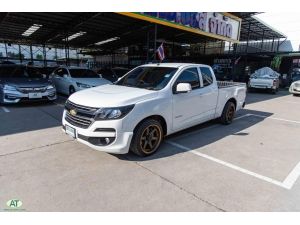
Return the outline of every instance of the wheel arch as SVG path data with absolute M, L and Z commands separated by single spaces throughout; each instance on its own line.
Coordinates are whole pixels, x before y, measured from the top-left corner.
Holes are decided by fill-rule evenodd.
M 162 126 L 163 130 L 164 137 L 167 133 L 167 127 L 168 129 L 166 121 L 164 117 L 160 115 L 152 115 L 150 116 L 149 116 L 145 118 L 138 122 L 139 123 L 135 126 L 134 131 L 135 132 L 137 128 L 140 124 L 146 120 L 150 119 L 154 119 L 160 122 Z
M 223 108 L 225 107 L 228 102 L 230 102 L 234 103 L 235 107 L 235 111 L 237 107 L 237 100 L 233 97 L 229 99 L 228 99 Z

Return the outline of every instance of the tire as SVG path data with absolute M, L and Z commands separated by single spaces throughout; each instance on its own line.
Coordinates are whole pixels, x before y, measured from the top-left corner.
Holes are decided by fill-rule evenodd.
M 276 94 L 277 93 L 277 89 L 271 89 L 271 92 L 272 94 Z
M 136 154 L 140 156 L 145 157 L 151 155 L 156 152 L 161 143 L 163 139 L 163 129 L 161 124 L 159 121 L 152 119 L 148 119 L 143 121 L 135 128 L 135 129 L 131 143 L 130 148 L 131 151 Z
M 76 92 L 75 88 L 72 86 L 70 86 L 69 89 L 69 95 L 71 95 Z
M 235 105 L 232 101 L 228 101 L 225 106 L 223 110 L 222 114 L 220 118 L 220 122 L 225 125 L 231 124 L 233 120 L 235 113 Z

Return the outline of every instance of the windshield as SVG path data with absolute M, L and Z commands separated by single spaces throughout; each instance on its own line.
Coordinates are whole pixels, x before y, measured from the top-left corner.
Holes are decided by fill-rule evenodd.
M 0 67 L 0 78 L 42 78 L 42 74 L 37 70 L 28 70 L 24 67 L 18 66 L 9 67 L 3 66 L 4 67 Z
M 292 79 L 293 81 L 297 81 L 300 80 L 300 72 L 293 72 L 292 75 Z
M 99 75 L 95 72 L 91 70 L 87 69 L 69 69 L 69 70 L 71 77 L 76 78 L 99 78 Z
M 160 90 L 165 87 L 177 71 L 177 68 L 167 67 L 150 67 L 146 66 L 148 67 L 138 67 L 133 70 L 116 83 L 118 85 L 134 87 L 147 89 L 152 90 Z

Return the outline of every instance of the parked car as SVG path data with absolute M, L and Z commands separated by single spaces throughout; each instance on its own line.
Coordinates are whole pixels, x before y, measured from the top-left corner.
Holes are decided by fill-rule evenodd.
M 5 65 L 0 65 L 0 103 L 16 103 L 24 101 L 32 101 L 41 100 L 54 101 L 56 98 L 56 90 L 52 82 L 47 79 L 43 74 L 30 70 L 26 66 L 20 65 Z
M 100 77 L 97 73 L 92 70 L 86 68 L 76 67 L 70 67 L 62 66 L 54 70 L 50 76 L 58 92 L 63 94 L 70 95 L 77 91 L 101 85 L 107 84 L 111 84 L 111 82 L 105 79 Z
M 79 141 L 97 150 L 120 154 L 126 154 L 129 150 L 141 156 L 148 156 L 157 150 L 165 136 L 195 125 L 217 118 L 224 124 L 230 124 L 233 120 L 236 111 L 245 106 L 246 87 L 245 83 L 224 82 L 217 82 L 213 71 L 210 66 L 198 64 L 166 63 L 148 64 L 137 67 L 129 72 L 113 85 L 104 85 L 75 93 L 68 98 L 63 115 L 62 123 L 64 131 Z
M 275 94 L 278 90 L 279 86 L 279 78 L 280 74 L 268 67 L 263 67 L 263 68 L 256 70 L 255 73 L 251 74 L 248 84 L 248 90 L 250 91 L 254 89 L 265 89 L 270 91 Z
M 97 71 L 98 74 L 102 76 L 102 78 L 104 78 L 112 82 L 118 81 L 117 80 L 128 72 L 129 72 L 129 69 L 125 68 L 117 67 L 115 68 L 111 68 L 101 69 Z
M 293 94 L 294 96 L 299 95 L 300 95 L 300 71 L 294 71 L 292 74 L 291 81 L 292 79 L 292 84 L 290 85 L 289 92 Z

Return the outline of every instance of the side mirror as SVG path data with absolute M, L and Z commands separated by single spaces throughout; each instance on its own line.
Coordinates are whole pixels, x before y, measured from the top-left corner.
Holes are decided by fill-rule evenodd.
M 98 75 L 101 79 L 102 77 L 103 79 L 102 74 L 99 74 Z
M 47 78 L 47 75 L 46 74 L 42 74 L 42 78 L 45 79 Z
M 69 77 L 66 73 L 65 75 L 64 73 L 63 78 L 68 78 Z
M 187 93 L 191 91 L 192 89 L 191 84 L 189 83 L 179 83 L 178 85 L 177 83 L 176 89 L 176 93 Z

